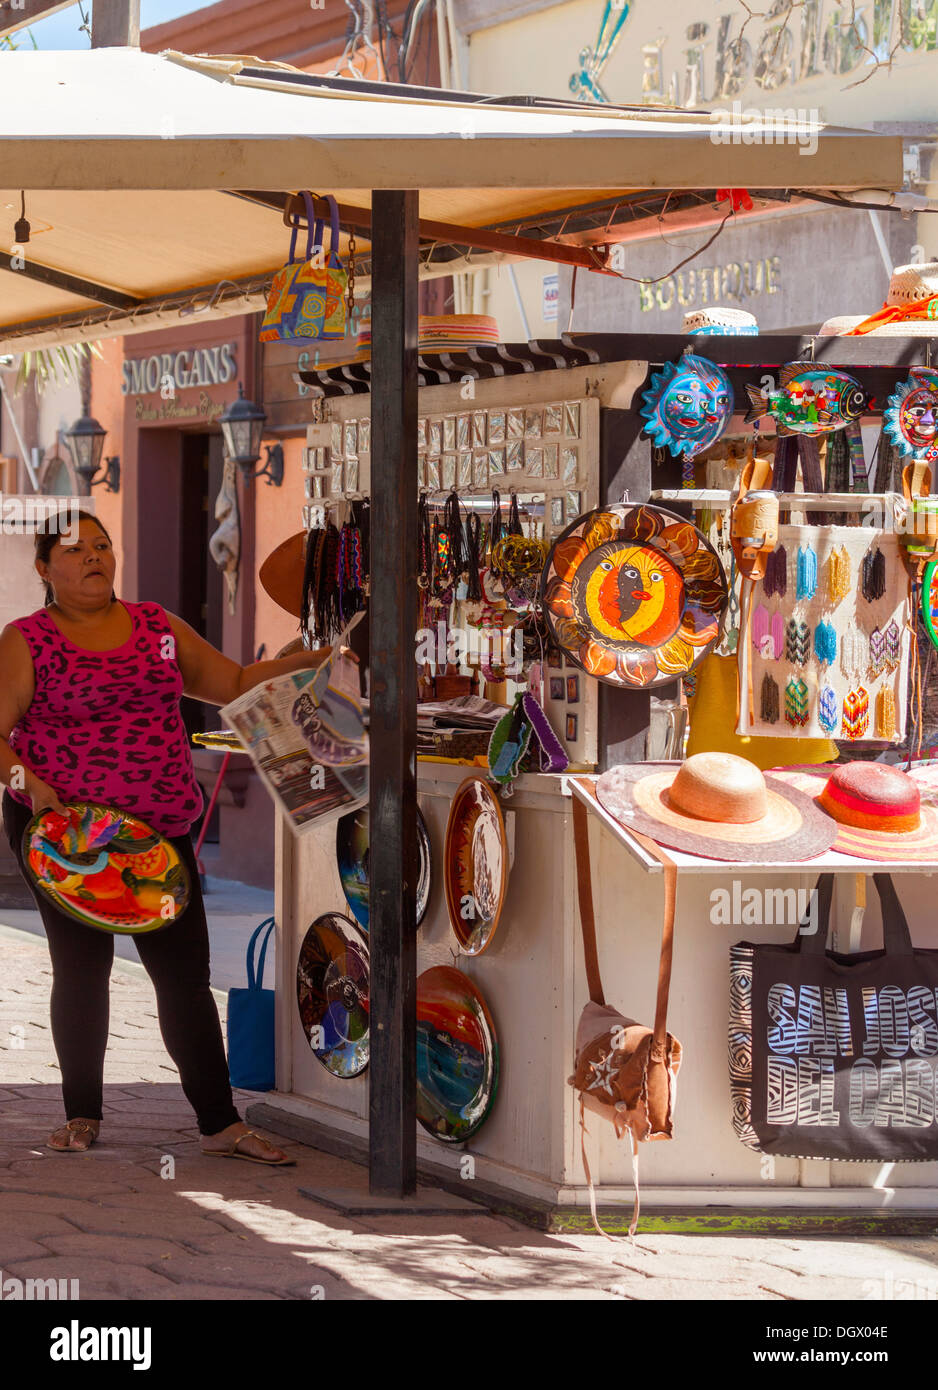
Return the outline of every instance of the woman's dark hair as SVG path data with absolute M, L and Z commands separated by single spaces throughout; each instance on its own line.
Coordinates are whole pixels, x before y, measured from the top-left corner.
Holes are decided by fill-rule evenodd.
M 34 539 L 34 558 L 48 564 L 51 551 L 64 534 L 79 526 L 82 521 L 89 521 L 96 525 L 111 544 L 111 537 L 104 525 L 94 514 L 74 507 L 68 507 L 49 514 L 37 527 Z M 51 585 L 44 580 L 44 605 L 47 606 L 54 601 L 54 595 Z

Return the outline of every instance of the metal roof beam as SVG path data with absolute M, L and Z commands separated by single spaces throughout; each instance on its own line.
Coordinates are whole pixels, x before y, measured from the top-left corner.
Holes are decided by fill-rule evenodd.
M 5 270 L 31 280 L 64 290 L 82 298 L 93 300 L 109 308 L 129 310 L 137 306 L 141 301 L 135 297 L 113 290 L 94 282 L 28 260 L 12 253 L 0 252 L 0 271 Z M 12 264 L 23 259 L 23 264 Z

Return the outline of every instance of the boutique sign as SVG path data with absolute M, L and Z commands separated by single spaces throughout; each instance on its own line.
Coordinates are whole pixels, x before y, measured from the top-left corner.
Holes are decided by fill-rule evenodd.
M 236 374 L 236 342 L 230 342 L 205 348 L 186 349 L 127 360 L 123 363 L 122 394 L 136 396 L 159 393 L 164 400 L 173 398 L 178 390 L 224 385 L 232 382 Z

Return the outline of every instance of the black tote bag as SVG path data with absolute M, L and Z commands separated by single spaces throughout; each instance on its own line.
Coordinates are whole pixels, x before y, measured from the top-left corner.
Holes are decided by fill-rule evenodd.
M 824 874 L 817 883 L 817 931 L 786 945 L 739 943 L 731 948 L 731 990 L 729 1028 L 729 1062 L 734 1125 L 738 1138 L 750 1148 L 776 1156 L 853 1161 L 938 1161 L 938 950 L 913 949 L 906 919 L 889 875 L 874 874 L 884 923 L 884 950 L 848 954 L 825 950 L 834 878 Z

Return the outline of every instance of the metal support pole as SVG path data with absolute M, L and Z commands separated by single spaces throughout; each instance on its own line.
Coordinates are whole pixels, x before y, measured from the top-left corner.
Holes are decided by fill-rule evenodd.
M 418 274 L 418 191 L 373 192 L 371 542 L 370 639 L 370 1023 L 369 1173 L 371 1193 L 404 1197 L 416 1192 L 416 890 L 418 867 L 416 827 L 416 668 L 414 643 L 417 624 L 417 486 L 416 481 Z

